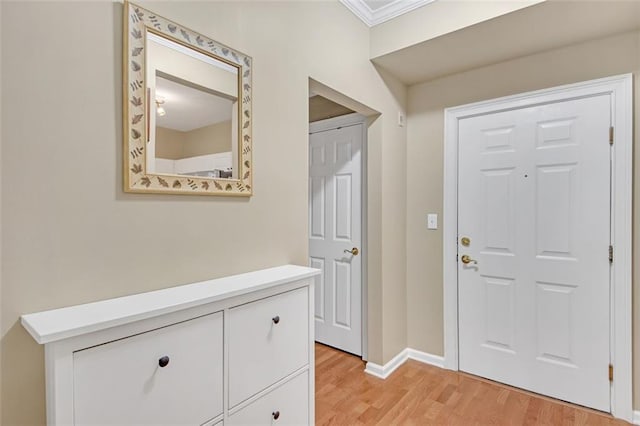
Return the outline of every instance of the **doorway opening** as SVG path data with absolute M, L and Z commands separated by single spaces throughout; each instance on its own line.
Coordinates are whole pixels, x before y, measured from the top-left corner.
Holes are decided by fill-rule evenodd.
M 366 172 L 368 115 L 377 117 L 378 113 L 317 82 L 310 80 L 309 115 L 309 265 L 323 271 L 315 282 L 315 337 L 318 342 L 367 359 L 367 207 L 367 185 Z

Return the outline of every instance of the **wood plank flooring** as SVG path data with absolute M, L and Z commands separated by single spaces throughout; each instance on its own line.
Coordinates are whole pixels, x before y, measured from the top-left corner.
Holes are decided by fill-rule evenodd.
M 316 425 L 534 425 L 629 425 L 602 413 L 544 397 L 462 373 L 445 370 L 410 360 L 397 369 L 391 376 L 383 380 L 364 373 L 364 362 L 359 358 L 320 344 L 316 344 Z

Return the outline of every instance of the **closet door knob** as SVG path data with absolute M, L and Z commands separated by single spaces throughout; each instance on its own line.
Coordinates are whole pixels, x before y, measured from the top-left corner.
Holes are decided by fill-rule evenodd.
M 276 316 L 272 318 L 272 320 L 274 324 L 278 324 L 280 321 L 280 317 L 278 316 Z
M 272 413 L 272 416 L 274 420 L 278 420 L 279 416 L 280 418 L 280 412 L 278 411 L 276 411 Z
M 170 358 L 168 356 L 164 356 L 160 358 L 158 362 L 159 366 L 162 368 L 166 367 L 169 363 L 170 362 Z

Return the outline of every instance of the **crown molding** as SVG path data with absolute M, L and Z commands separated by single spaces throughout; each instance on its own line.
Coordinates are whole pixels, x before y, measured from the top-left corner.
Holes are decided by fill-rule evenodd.
M 372 27 L 404 14 L 435 1 L 436 0 L 396 0 L 378 9 L 373 10 L 362 0 L 340 0 L 340 2 L 359 18 L 369 27 Z

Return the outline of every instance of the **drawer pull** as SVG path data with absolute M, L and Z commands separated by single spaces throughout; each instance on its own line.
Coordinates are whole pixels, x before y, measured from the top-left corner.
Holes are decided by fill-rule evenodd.
M 278 316 L 276 316 L 272 318 L 272 320 L 274 324 L 278 324 L 280 321 L 280 317 Z
M 278 411 L 276 411 L 272 413 L 272 416 L 274 420 L 278 420 L 280 416 L 280 412 Z
M 161 368 L 162 368 L 166 367 L 169 363 L 170 362 L 170 358 L 168 356 L 164 356 L 160 358 L 158 363 Z

